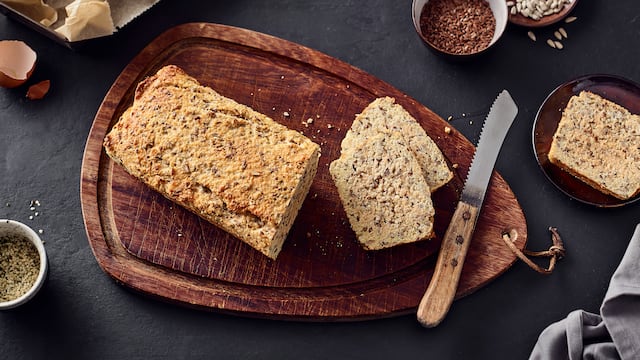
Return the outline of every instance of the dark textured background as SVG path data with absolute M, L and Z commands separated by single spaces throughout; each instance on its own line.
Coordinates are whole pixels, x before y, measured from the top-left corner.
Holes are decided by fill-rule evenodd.
M 565 26 L 569 34 L 563 51 L 553 50 L 543 42 L 557 26 L 535 31 L 540 39 L 535 44 L 526 37 L 526 30 L 512 25 L 494 50 L 470 63 L 453 64 L 436 57 L 424 47 L 412 27 L 410 1 L 373 0 L 369 1 L 297 0 L 255 1 L 185 1 L 165 0 L 101 44 L 72 52 L 21 24 L 0 15 L 0 39 L 19 39 L 27 42 L 38 54 L 38 65 L 32 80 L 52 79 L 50 95 L 38 102 L 24 99 L 25 88 L 0 90 L 0 218 L 14 218 L 42 230 L 50 260 L 49 282 L 35 300 L 20 309 L 0 313 L 0 359 L 69 358 L 187 358 L 372 359 L 417 357 L 439 359 L 526 359 L 541 330 L 576 308 L 597 312 L 611 276 L 624 251 L 640 214 L 638 204 L 614 209 L 600 209 L 571 200 L 549 183 L 537 166 L 532 148 L 531 133 L 536 111 L 549 92 L 561 83 L 581 75 L 595 73 L 615 74 L 640 82 L 640 5 L 634 0 L 581 0 L 573 13 L 579 20 Z M 564 238 L 568 253 L 553 275 L 544 277 L 519 262 L 494 282 L 470 296 L 456 302 L 444 323 L 433 329 L 422 329 L 413 316 L 352 323 L 307 323 L 261 320 L 186 309 L 131 293 L 102 272 L 92 254 L 86 238 L 80 209 L 79 182 L 83 147 L 98 105 L 119 73 L 141 49 L 163 31 L 175 25 L 195 21 L 214 22 L 251 29 L 305 45 L 342 60 L 388 82 L 445 118 L 454 116 L 453 124 L 475 143 L 482 119 L 460 116 L 486 110 L 499 90 L 508 89 L 521 109 L 508 137 L 496 166 L 515 192 L 527 218 L 530 249 L 549 247 L 548 226 L 557 226 Z M 40 216 L 30 221 L 29 201 L 37 198 L 41 203 Z

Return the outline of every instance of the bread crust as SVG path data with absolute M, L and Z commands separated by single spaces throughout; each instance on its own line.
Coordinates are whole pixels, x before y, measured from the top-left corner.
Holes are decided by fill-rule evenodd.
M 104 139 L 105 152 L 129 173 L 163 195 L 245 242 L 272 259 L 276 258 L 290 229 L 315 176 L 320 152 L 319 146 L 297 131 L 291 130 L 249 107 L 221 95 L 212 89 L 201 85 L 177 66 L 168 65 L 138 84 L 132 106 L 126 110 Z
M 562 113 L 562 117 L 554 134 L 548 157 L 549 161 L 602 193 L 624 200 L 640 194 L 640 116 L 631 114 L 627 109 L 594 93 L 583 91 L 571 98 Z

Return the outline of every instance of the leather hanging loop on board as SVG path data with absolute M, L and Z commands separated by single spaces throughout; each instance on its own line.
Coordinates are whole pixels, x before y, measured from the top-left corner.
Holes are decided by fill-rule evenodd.
M 563 242 L 556 228 L 554 227 L 549 227 L 552 239 L 552 245 L 548 250 L 542 251 L 533 251 L 525 250 L 521 251 L 516 247 L 514 243 L 517 237 L 517 232 L 512 231 L 510 232 L 506 231 L 502 233 L 502 238 L 505 244 L 514 252 L 517 257 L 528 265 L 532 269 L 541 274 L 547 275 L 552 273 L 558 260 L 562 259 L 565 255 L 565 250 Z M 540 257 L 545 257 L 549 258 L 549 264 L 547 268 L 544 268 L 532 261 L 529 257 L 537 258 Z

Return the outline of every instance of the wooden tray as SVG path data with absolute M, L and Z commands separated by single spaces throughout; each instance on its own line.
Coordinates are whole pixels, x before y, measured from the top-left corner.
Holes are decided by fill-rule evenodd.
M 436 114 L 391 86 L 345 63 L 313 50 L 281 39 L 247 30 L 215 24 L 193 23 L 175 27 L 154 40 L 126 67 L 110 89 L 98 111 L 88 138 L 82 164 L 81 203 L 89 243 L 101 268 L 119 282 L 142 293 L 184 305 L 261 317 L 310 320 L 354 320 L 393 316 L 414 311 L 431 277 L 440 240 L 450 219 L 474 150 L 474 146 L 455 129 L 449 135 L 443 131 L 447 123 Z M 322 151 L 318 173 L 277 261 L 270 260 L 245 244 L 157 194 L 127 174 L 105 155 L 101 145 L 106 132 L 130 104 L 137 83 L 166 64 L 176 64 L 206 85 L 306 135 L 321 145 Z M 434 194 L 437 239 L 375 252 L 364 252 L 356 242 L 328 171 L 328 164 L 339 156 L 340 142 L 355 116 L 371 101 L 379 96 L 392 96 L 415 116 L 444 152 L 451 164 L 457 164 L 457 178 Z M 499 174 L 494 173 L 464 269 L 457 297 L 467 295 L 501 274 L 517 259 L 502 242 L 501 233 L 506 230 L 517 230 L 517 247 L 524 248 L 527 237 L 525 218 L 513 193 Z

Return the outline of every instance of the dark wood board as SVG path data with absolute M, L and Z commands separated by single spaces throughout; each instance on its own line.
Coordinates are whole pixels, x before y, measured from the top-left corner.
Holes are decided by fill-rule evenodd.
M 208 23 L 189 23 L 170 29 L 152 42 L 124 69 L 107 94 L 97 113 L 87 141 L 82 165 L 81 202 L 89 244 L 101 268 L 121 284 L 148 295 L 187 306 L 259 317 L 319 321 L 358 320 L 392 316 L 414 312 L 431 277 L 439 244 L 453 211 L 474 151 L 473 145 L 455 129 L 446 135 L 447 122 L 427 108 L 386 83 L 348 64 L 303 46 L 249 30 Z M 321 146 L 322 152 L 317 175 L 278 259 L 271 260 L 221 230 L 171 202 L 130 176 L 108 158 L 102 149 L 102 141 L 107 131 L 131 103 L 136 84 L 166 64 L 178 65 L 205 85 L 305 134 Z M 355 116 L 371 101 L 379 96 L 392 96 L 416 118 L 456 168 L 456 179 L 433 195 L 436 212 L 436 239 L 374 252 L 366 252 L 356 242 L 328 171 L 328 164 L 339 156 L 340 143 Z M 517 230 L 516 246 L 523 249 L 527 239 L 526 221 L 516 198 L 503 178 L 494 172 L 464 269 L 456 297 L 468 295 L 506 271 L 517 259 L 500 238 L 503 231 Z

